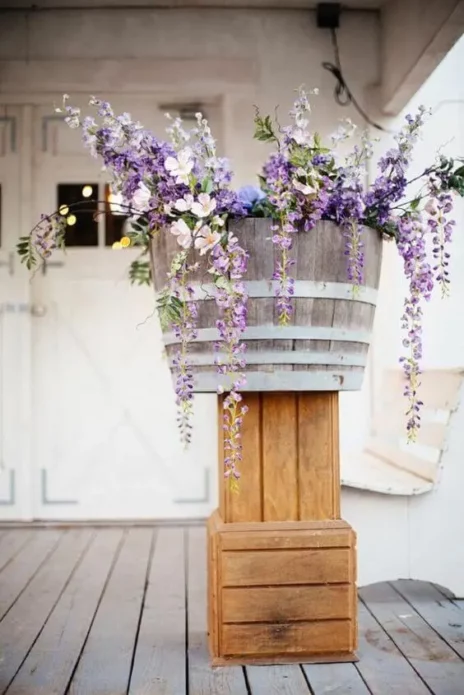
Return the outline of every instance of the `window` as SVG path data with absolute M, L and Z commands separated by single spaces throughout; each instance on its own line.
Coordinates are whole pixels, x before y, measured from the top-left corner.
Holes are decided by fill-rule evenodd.
M 127 217 L 124 210 L 118 204 L 118 196 L 111 193 L 110 185 L 106 184 L 105 187 L 105 242 L 106 246 L 112 246 L 113 243 L 119 241 L 123 235 L 124 237 L 125 224 Z
M 66 235 L 66 247 L 81 247 L 98 246 L 98 183 L 85 183 L 57 184 L 58 209 L 67 219 Z

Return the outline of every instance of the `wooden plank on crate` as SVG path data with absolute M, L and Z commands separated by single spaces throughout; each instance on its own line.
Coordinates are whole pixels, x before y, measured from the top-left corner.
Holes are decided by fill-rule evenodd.
M 301 519 L 334 519 L 340 517 L 339 451 L 338 446 L 339 429 L 338 424 L 338 392 L 312 392 L 298 395 L 298 449 L 299 471 L 299 507 Z
M 242 668 L 234 666 L 223 669 L 211 669 L 207 645 L 206 596 L 206 529 L 190 527 L 188 531 L 188 646 L 189 672 L 189 695 L 243 695 L 247 695 L 247 688 Z
M 276 665 L 271 667 L 263 666 L 248 666 L 246 670 L 248 681 L 252 695 L 309 695 L 310 692 L 307 684 L 300 667 L 297 665 Z
M 314 655 L 335 653 L 346 651 L 351 639 L 351 620 L 338 620 L 283 623 L 279 622 L 271 623 L 225 624 L 222 631 L 222 653 L 226 656 L 245 655 L 273 656 L 290 653 L 294 656 L 299 653 L 303 655 L 309 651 Z
M 358 610 L 359 644 L 358 653 L 359 659 L 357 667 L 363 679 L 373 695 L 416 695 L 430 695 L 430 691 L 417 674 L 388 635 L 363 604 L 360 604 Z
M 96 691 L 101 695 L 125 695 L 128 688 L 132 659 L 143 600 L 154 529 L 133 528 L 128 531 L 115 565 L 99 606 L 86 643 L 70 686 L 69 695 L 95 695 Z
M 223 486 L 224 493 L 224 514 L 223 518 L 224 522 L 262 521 L 261 439 L 262 435 L 261 428 L 261 396 L 257 393 L 249 393 L 245 395 L 244 401 L 249 409 L 243 421 L 241 437 L 243 459 L 240 463 L 240 471 L 241 475 L 239 483 L 239 492 L 232 492 L 228 486 L 228 482 L 223 479 L 224 474 L 222 462 L 224 457 L 221 451 L 219 476 Z M 219 441 L 221 447 L 223 440 L 221 412 L 219 418 Z M 220 409 L 222 412 L 222 404 L 220 400 Z
M 459 692 L 464 682 L 464 662 L 436 633 L 408 603 L 388 583 L 383 583 L 366 587 L 360 591 L 361 598 L 378 622 L 382 625 L 401 652 L 434 693 L 446 693 Z
M 332 664 L 302 665 L 302 667 L 308 680 L 313 695 L 371 695 L 371 692 L 363 681 L 357 668 L 354 664 L 340 663 Z
M 63 533 L 56 530 L 37 530 L 31 542 L 24 546 L 11 562 L 5 566 L 0 576 L 0 620 L 4 616 L 14 602 L 31 580 L 56 547 Z
M 263 521 L 289 521 L 298 519 L 298 475 L 297 464 L 298 460 L 297 447 L 297 395 L 293 393 L 265 393 L 261 395 L 262 401 L 262 435 L 263 499 L 264 503 L 263 516 Z
M 114 560 L 122 537 L 122 531 L 118 529 L 103 529 L 98 531 L 89 549 L 65 589 L 46 624 L 8 690 L 9 695 L 24 695 L 28 693 L 60 694 L 65 692 L 80 654 Z
M 15 529 L 13 530 L 7 530 L 1 535 L 0 542 L 0 571 L 15 557 L 32 537 L 32 531 L 28 529 Z
M 92 537 L 92 531 L 87 529 L 62 532 L 59 545 L 53 554 L 40 569 L 17 601 L 0 624 L 0 691 L 3 695 L 53 610 Z M 37 535 L 47 535 L 52 532 L 39 531 Z
M 398 580 L 391 584 L 400 594 L 442 638 L 464 660 L 464 616 L 461 608 L 453 602 L 448 599 L 433 585 L 425 582 L 417 582 L 409 580 Z
M 289 585 L 298 584 L 348 583 L 351 579 L 350 549 L 340 549 L 284 550 L 252 552 L 248 551 L 223 551 L 222 556 L 222 576 L 223 586 Z
M 156 542 L 135 656 L 129 691 L 129 695 L 157 695 L 164 693 L 171 695 L 186 695 L 185 610 L 185 571 L 184 538 L 186 531 L 181 528 L 160 528 L 157 533 Z
M 320 548 L 351 547 L 353 543 L 353 534 L 350 528 L 315 529 L 310 533 L 306 530 L 280 531 L 273 529 L 270 534 L 266 526 L 260 531 L 239 531 L 222 534 L 222 550 L 265 550 L 297 548 Z
M 289 531 L 294 533 L 295 529 L 302 531 L 313 531 L 317 529 L 328 530 L 339 530 L 343 529 L 351 531 L 351 527 L 346 521 L 339 519 L 333 520 L 317 520 L 307 521 L 289 522 L 266 522 L 266 524 L 258 522 L 250 522 L 236 523 L 220 524 L 219 529 L 222 534 L 235 534 L 238 532 L 254 532 L 267 534 L 271 531 L 284 532 Z
M 224 623 L 261 622 L 273 622 L 299 620 L 337 619 L 344 618 L 350 613 L 352 594 L 351 587 L 347 584 L 334 584 L 332 585 L 316 585 L 285 587 L 260 587 L 224 588 L 222 592 L 222 618 Z M 283 616 L 281 612 L 281 607 L 285 607 Z

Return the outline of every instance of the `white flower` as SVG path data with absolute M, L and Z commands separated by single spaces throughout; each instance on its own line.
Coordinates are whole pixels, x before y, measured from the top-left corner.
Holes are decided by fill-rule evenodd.
M 192 208 L 192 204 L 194 200 L 193 196 L 191 194 L 187 194 L 182 198 L 177 200 L 174 205 L 175 209 L 181 212 L 185 212 L 191 209 Z
M 305 195 L 310 195 L 316 193 L 317 189 L 314 187 L 306 183 L 303 183 L 297 180 L 298 179 L 293 179 L 292 184 L 293 182 L 293 187 L 301 192 Z
M 197 200 L 191 206 L 191 210 L 196 216 L 200 218 L 207 217 L 213 212 L 216 207 L 216 200 L 206 193 L 200 193 Z
M 149 202 L 152 196 L 152 194 L 144 183 L 141 183 L 139 187 L 134 194 L 131 202 L 137 213 L 143 212 L 149 209 Z
M 194 242 L 195 248 L 199 250 L 200 255 L 204 255 L 207 251 L 213 248 L 220 240 L 221 236 L 217 231 L 213 231 L 208 225 L 203 225 L 199 230 Z
M 302 145 L 306 143 L 308 139 L 308 134 L 306 130 L 303 128 L 297 127 L 292 129 L 292 133 L 291 134 L 293 139 L 297 144 Z
M 174 177 L 176 177 L 176 183 L 183 183 L 188 186 L 189 180 L 189 176 L 193 168 L 193 162 L 191 159 L 191 151 L 188 147 L 177 154 L 177 159 L 173 157 L 167 157 L 165 161 L 165 169 Z
M 436 199 L 430 198 L 424 208 L 427 213 L 431 216 L 433 216 L 437 215 L 439 211 L 435 200 Z
M 188 248 L 191 246 L 192 238 L 192 233 L 190 229 L 183 219 L 179 219 L 171 224 L 170 230 L 173 235 L 177 237 L 177 240 L 180 246 L 184 248 Z
M 221 227 L 225 225 L 224 221 L 220 216 L 216 215 L 213 218 L 212 222 L 214 226 L 218 226 Z

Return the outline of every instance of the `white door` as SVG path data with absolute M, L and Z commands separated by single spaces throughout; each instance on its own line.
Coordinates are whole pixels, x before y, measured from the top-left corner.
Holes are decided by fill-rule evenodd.
M 27 192 L 21 177 L 21 154 L 19 144 L 24 128 L 22 108 L 0 105 L 0 519 L 14 519 L 28 514 L 30 497 L 28 446 L 28 414 L 27 403 L 30 387 L 28 376 L 29 343 L 28 334 L 28 285 L 20 271 L 15 252 L 17 239 L 23 221 L 21 199 Z
M 174 394 L 166 361 L 163 356 L 159 324 L 154 312 L 154 297 L 152 288 L 131 287 L 127 279 L 128 264 L 138 253 L 135 249 L 115 251 L 110 247 L 117 235 L 118 217 L 100 215 L 95 221 L 91 212 L 73 211 L 77 219 L 68 229 L 69 243 L 67 253 L 54 256 L 44 272 L 37 273 L 32 282 L 31 298 L 32 328 L 32 455 L 34 470 L 34 518 L 91 519 L 199 517 L 207 515 L 214 505 L 216 485 L 216 396 L 197 396 L 194 437 L 190 450 L 184 451 L 177 434 Z M 33 173 L 35 218 L 68 203 L 86 187 L 91 199 L 105 196 L 105 178 L 97 163 L 81 145 L 79 133 L 68 128 L 48 107 L 35 107 Z M 134 116 L 162 134 L 164 119 L 155 98 L 142 100 Z

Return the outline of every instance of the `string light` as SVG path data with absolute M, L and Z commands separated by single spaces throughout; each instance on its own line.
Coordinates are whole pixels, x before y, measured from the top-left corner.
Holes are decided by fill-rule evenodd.
M 74 226 L 77 220 L 76 216 L 73 213 L 66 218 L 66 221 L 68 226 Z
M 88 198 L 92 195 L 93 191 L 93 190 L 92 186 L 88 185 L 85 185 L 82 189 L 82 194 L 84 198 Z
M 115 215 L 124 215 L 124 210 L 121 205 L 123 199 L 121 193 L 110 193 L 108 196 L 108 201 L 111 212 Z
M 67 215 L 69 211 L 69 207 L 65 205 L 62 205 L 59 209 L 59 213 L 64 216 L 66 216 Z

